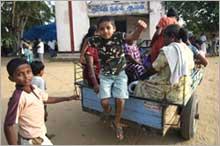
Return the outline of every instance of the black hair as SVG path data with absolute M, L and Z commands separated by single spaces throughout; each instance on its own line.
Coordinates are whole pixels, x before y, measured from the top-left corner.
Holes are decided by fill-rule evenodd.
M 167 17 L 176 17 L 178 19 L 179 18 L 177 14 L 177 12 L 175 8 L 171 7 L 171 9 L 170 7 L 167 13 Z
M 32 71 L 35 76 L 37 75 L 45 68 L 44 64 L 40 61 L 36 61 L 38 60 L 34 61 L 31 63 L 31 67 Z
M 95 33 L 97 29 L 98 28 L 94 25 L 90 27 L 86 35 L 86 37 L 90 37 L 94 36 Z
M 10 60 L 7 65 L 7 71 L 9 75 L 9 76 L 13 76 L 14 73 L 16 69 L 20 66 L 24 64 L 29 64 L 25 59 L 21 58 L 15 58 L 11 60 Z
M 182 39 L 182 41 L 187 41 L 188 37 L 188 35 L 187 37 L 188 33 L 186 29 L 180 27 L 179 25 L 175 24 L 170 24 L 172 25 L 168 25 L 165 29 L 164 31 L 164 35 L 169 36 L 167 37 L 171 37 L 173 36 L 177 39 L 179 40 Z
M 188 30 L 184 28 L 180 28 L 179 33 L 179 39 L 180 37 L 185 44 L 189 38 Z
M 100 26 L 99 25 L 104 22 L 111 22 L 111 23 L 115 28 L 115 22 L 113 18 L 109 16 L 104 16 L 99 19 L 97 25 L 99 29 Z
M 94 25 L 90 27 L 86 35 L 84 36 L 80 45 L 80 52 L 82 48 L 85 41 L 88 37 L 90 37 L 94 36 L 97 29 L 98 28 Z

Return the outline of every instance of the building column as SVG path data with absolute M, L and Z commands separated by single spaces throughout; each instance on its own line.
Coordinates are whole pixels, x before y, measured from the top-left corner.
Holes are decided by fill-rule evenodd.
M 156 30 L 156 26 L 158 23 L 160 19 L 165 13 L 164 5 L 163 7 L 162 4 L 160 1 L 150 1 L 149 4 L 149 31 L 150 29 L 149 35 L 151 40 Z
M 73 16 L 72 5 L 72 1 L 68 1 L 68 7 L 69 17 L 69 21 L 70 35 L 70 40 L 71 52 L 74 52 L 74 37 L 73 22 Z

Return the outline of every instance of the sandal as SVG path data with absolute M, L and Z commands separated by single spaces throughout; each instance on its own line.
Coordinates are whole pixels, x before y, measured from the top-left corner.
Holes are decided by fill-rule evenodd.
M 101 121 L 103 121 L 105 123 L 110 120 L 110 119 L 112 108 L 113 107 L 109 106 L 110 110 L 109 108 L 109 112 L 105 112 L 105 110 L 101 115 L 101 119 L 100 117 Z
M 116 136 L 118 140 L 123 140 L 124 138 L 123 128 L 121 127 L 116 127 L 116 125 L 114 121 L 112 121 L 112 125 L 114 129 L 116 132 Z

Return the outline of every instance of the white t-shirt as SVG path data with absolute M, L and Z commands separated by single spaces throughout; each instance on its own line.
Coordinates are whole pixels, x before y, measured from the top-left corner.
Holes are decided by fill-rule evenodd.
M 46 90 L 46 84 L 43 78 L 39 76 L 34 76 L 32 80 L 32 84 L 36 85 L 37 87 L 44 91 Z
M 49 41 L 48 44 L 49 47 L 54 50 L 55 48 L 55 40 L 51 41 Z
M 39 49 L 38 47 L 37 53 L 41 53 L 44 54 L 44 43 L 42 42 L 41 41 L 38 45 Z

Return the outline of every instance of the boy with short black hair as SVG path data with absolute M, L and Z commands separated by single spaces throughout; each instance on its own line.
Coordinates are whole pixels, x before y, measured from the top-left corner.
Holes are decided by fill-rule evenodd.
M 37 60 L 33 62 L 32 61 L 31 66 L 32 72 L 34 76 L 33 75 L 32 84 L 33 84 L 35 85 L 42 90 L 46 90 L 46 84 L 43 78 L 42 77 L 44 73 L 45 64 L 44 66 L 43 62 Z
M 4 126 L 4 130 L 7 141 L 9 145 L 19 145 L 17 144 L 26 145 L 35 145 L 33 144 L 42 145 L 52 145 L 51 141 L 45 136 L 46 132 L 46 128 L 44 120 L 44 102 L 49 104 L 62 102 L 64 101 L 77 100 L 79 96 L 74 96 L 58 98 L 54 97 L 48 97 L 48 94 L 41 90 L 37 87 L 31 83 L 33 76 L 31 68 L 27 61 L 23 59 L 19 58 L 15 58 L 10 61 L 7 65 L 7 70 L 11 81 L 16 83 L 16 89 L 13 94 L 9 101 L 8 106 L 8 110 L 5 119 Z M 17 139 L 15 124 L 18 123 L 18 137 Z
M 44 91 L 46 91 L 46 83 L 44 79 L 42 77 L 44 73 L 45 64 L 44 66 L 43 62 L 36 60 L 37 61 L 33 61 L 31 64 L 31 67 L 33 74 L 34 75 L 32 80 L 32 84 L 37 86 L 40 89 Z M 44 105 L 45 114 L 44 119 L 46 123 L 48 117 L 47 106 L 48 105 L 44 104 Z M 50 135 L 46 134 L 46 136 L 50 139 L 55 135 Z
M 94 86 L 95 93 L 99 93 L 99 97 L 101 98 L 101 104 L 104 110 L 104 115 L 108 116 L 111 111 L 111 107 L 109 104 L 109 98 L 112 97 L 116 98 L 116 108 L 115 119 L 112 123 L 116 131 L 116 137 L 121 141 L 124 137 L 122 127 L 120 121 L 122 113 L 124 107 L 125 99 L 128 99 L 127 78 L 125 71 L 126 62 L 124 50 L 124 44 L 128 41 L 132 41 L 138 39 L 141 33 L 147 26 L 145 22 L 141 20 L 138 21 L 135 31 L 131 34 L 126 35 L 125 33 L 120 32 L 116 32 L 116 29 L 114 21 L 111 17 L 105 16 L 100 18 L 98 22 L 98 30 L 99 36 L 94 36 L 88 39 L 88 44 L 84 45 L 85 50 L 89 45 L 98 49 L 101 67 L 100 80 L 100 86 Z

